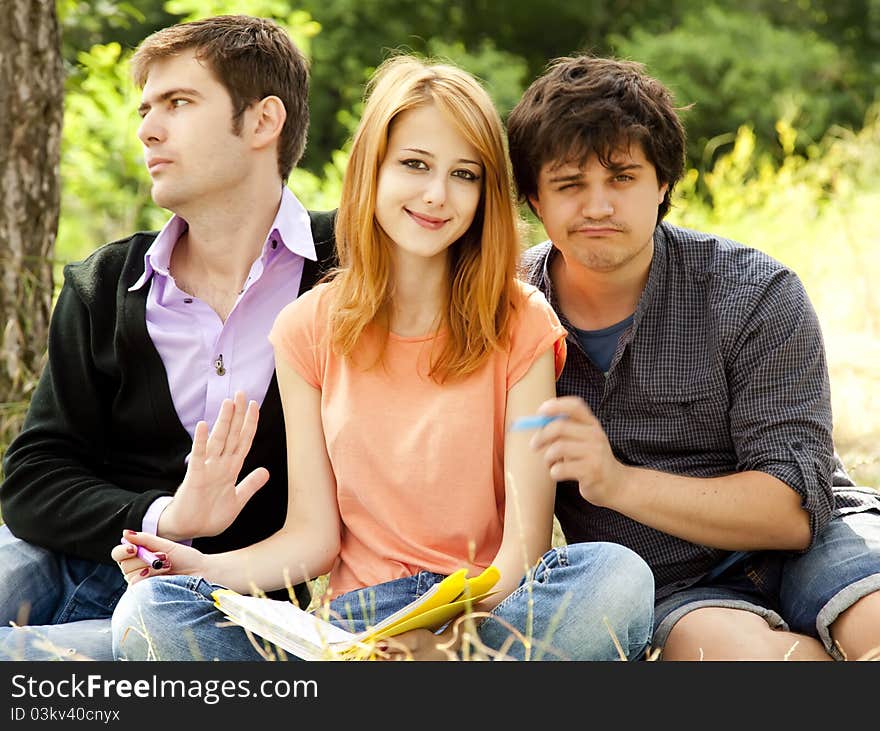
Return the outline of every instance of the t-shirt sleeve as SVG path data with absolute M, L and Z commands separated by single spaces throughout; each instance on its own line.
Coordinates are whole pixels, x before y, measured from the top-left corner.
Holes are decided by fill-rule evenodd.
M 319 285 L 284 307 L 276 318 L 268 337 L 274 348 L 276 361 L 281 360 L 287 363 L 308 383 L 319 390 L 323 382 L 325 361 L 324 337 L 328 318 L 326 285 Z
M 561 324 L 554 310 L 541 292 L 535 288 L 528 285 L 523 285 L 524 295 L 512 322 L 511 347 L 507 372 L 507 390 L 511 389 L 528 371 L 532 364 L 547 350 L 552 348 L 554 353 L 556 379 L 561 373 L 566 359 L 566 330 Z

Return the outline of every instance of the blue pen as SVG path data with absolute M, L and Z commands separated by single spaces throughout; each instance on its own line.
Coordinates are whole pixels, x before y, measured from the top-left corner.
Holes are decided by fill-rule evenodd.
M 521 431 L 541 428 L 558 419 L 565 418 L 561 415 L 549 416 L 536 415 L 532 416 L 522 417 L 515 420 L 510 426 L 509 431 Z
M 137 546 L 136 555 L 156 570 L 163 568 L 163 561 L 154 553 L 141 546 Z M 132 546 L 136 545 L 124 538 L 121 541 L 122 544 Z

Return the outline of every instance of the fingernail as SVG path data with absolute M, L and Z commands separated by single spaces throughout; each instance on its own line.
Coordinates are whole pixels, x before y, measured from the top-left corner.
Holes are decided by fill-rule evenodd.
M 133 530 L 126 529 L 123 534 L 132 536 L 137 535 L 137 532 Z
M 163 562 L 167 560 L 167 555 L 163 552 L 158 552 L 160 553 L 156 553 L 157 558 L 158 558 L 163 561 Z
M 141 570 L 140 573 L 141 576 L 146 576 L 149 574 L 150 570 L 150 568 L 148 567 Z
M 137 549 L 133 546 L 127 546 L 126 550 L 128 554 L 135 554 Z
M 162 567 L 164 569 L 170 568 L 171 564 L 170 561 L 166 561 L 168 560 L 164 561 L 163 560 Z

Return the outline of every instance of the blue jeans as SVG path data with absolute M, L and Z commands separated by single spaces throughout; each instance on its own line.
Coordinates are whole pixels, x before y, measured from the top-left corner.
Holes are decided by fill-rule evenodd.
M 30 544 L 13 536 L 5 524 L 0 529 L 0 654 L 0 660 L 43 660 L 76 659 L 113 660 L 109 619 L 116 604 L 127 586 L 118 567 L 72 557 Z M 10 622 L 27 626 L 11 627 Z
M 655 611 L 654 645 L 662 647 L 674 625 L 688 613 L 702 607 L 725 607 L 745 610 L 763 617 L 772 628 L 797 632 L 819 639 L 833 659 L 843 659 L 839 649 L 833 642 L 829 628 L 839 615 L 864 596 L 880 590 L 880 511 L 868 510 L 837 515 L 817 537 L 810 550 L 802 554 L 766 551 L 741 554 L 738 561 L 713 578 L 703 580 L 658 602 Z
M 621 660 L 617 642 L 628 660 L 640 658 L 649 642 L 652 628 L 654 587 L 652 574 L 646 563 L 631 550 L 612 543 L 583 543 L 551 549 L 477 628 L 479 646 L 489 658 L 502 653 L 504 659 L 531 660 Z M 153 577 L 131 586 L 117 606 L 112 619 L 114 656 L 120 659 L 257 661 L 266 658 L 239 626 L 230 624 L 212 602 L 211 594 L 217 587 L 196 576 Z M 330 603 L 331 615 L 344 618 L 333 622 L 354 633 L 400 609 L 444 577 L 424 571 L 416 575 L 341 595 Z

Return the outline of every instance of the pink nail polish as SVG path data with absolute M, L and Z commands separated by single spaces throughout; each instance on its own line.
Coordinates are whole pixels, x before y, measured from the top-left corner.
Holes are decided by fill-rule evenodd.
M 141 570 L 140 573 L 141 576 L 146 576 L 149 574 L 150 570 L 150 568 L 148 567 Z

